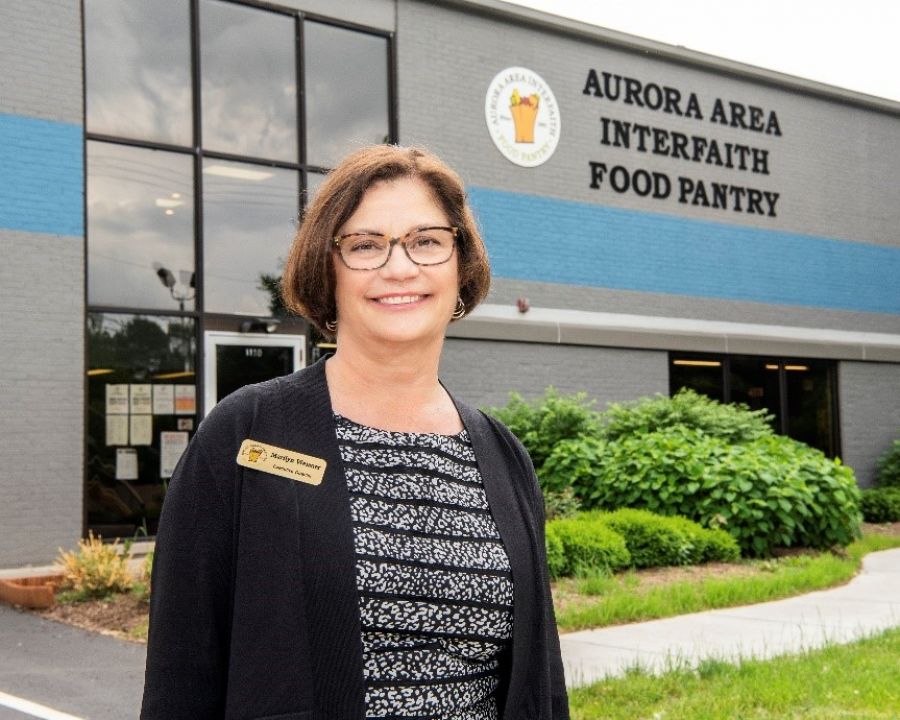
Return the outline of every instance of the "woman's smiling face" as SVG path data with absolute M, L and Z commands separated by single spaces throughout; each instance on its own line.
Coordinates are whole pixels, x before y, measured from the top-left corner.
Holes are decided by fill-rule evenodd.
M 368 343 L 403 344 L 434 341 L 442 338 L 455 308 L 459 290 L 457 253 L 455 249 L 447 262 L 424 266 L 413 263 L 399 243 L 393 247 L 387 264 L 373 270 L 351 270 L 335 254 L 333 258 L 336 283 L 335 294 L 338 324 L 338 339 Z M 356 210 L 339 230 L 338 235 L 366 231 L 401 238 L 415 228 L 450 225 L 449 220 L 426 183 L 412 176 L 374 183 L 366 192 Z

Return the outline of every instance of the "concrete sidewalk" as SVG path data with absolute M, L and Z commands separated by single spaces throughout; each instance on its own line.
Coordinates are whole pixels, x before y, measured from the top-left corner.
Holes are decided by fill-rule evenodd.
M 845 643 L 900 625 L 900 548 L 869 554 L 863 560 L 863 570 L 849 584 L 837 588 L 767 603 L 703 612 L 660 620 L 564 634 L 560 638 L 568 687 L 587 684 L 610 676 L 618 676 L 636 665 L 656 673 L 676 664 L 695 665 L 703 659 L 735 660 L 739 658 L 766 658 L 822 646 L 827 643 Z

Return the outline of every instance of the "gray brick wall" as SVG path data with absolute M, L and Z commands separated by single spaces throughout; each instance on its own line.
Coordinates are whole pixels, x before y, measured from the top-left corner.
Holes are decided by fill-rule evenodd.
M 843 462 L 854 469 L 859 484 L 864 487 L 871 486 L 875 478 L 875 462 L 894 440 L 900 438 L 900 366 L 886 363 L 841 362 L 838 367 L 839 388 L 840 424 L 842 438 Z
M 441 365 L 441 378 L 450 391 L 469 404 L 479 407 L 504 405 L 511 390 L 530 398 L 542 395 L 545 388 L 552 385 L 562 393 L 584 392 L 597 401 L 596 408 L 602 411 L 609 402 L 628 401 L 657 393 L 668 394 L 668 358 L 664 352 L 493 341 L 448 339 L 445 344 Z
M 0 363 L 3 394 L 0 413 L 0 567 L 51 562 L 60 547 L 71 547 L 82 534 L 83 419 L 84 408 L 83 313 L 83 238 L 0 231 L 0 326 Z
M 82 236 L 21 232 L 0 228 L 0 386 L 3 392 L 0 419 L 0 567 L 52 562 L 59 547 L 71 547 L 81 535 L 82 523 L 84 376 L 84 253 Z M 26 3 L 0 2 L 0 114 L 82 125 L 83 116 L 81 17 L 79 0 L 33 0 Z M 51 194 L 54 186 L 50 183 L 32 192 Z M 41 218 L 26 219 L 25 225 L 42 226 Z M 34 132 L 22 142 L 36 141 Z M 15 208 L 20 220 L 24 205 Z M 32 147 L 22 149 L 39 157 Z M 80 144 L 79 132 L 72 133 Z
M 26 2 L 0 2 L 0 113 L 36 117 L 81 125 L 83 120 L 81 12 L 79 0 L 30 0 Z

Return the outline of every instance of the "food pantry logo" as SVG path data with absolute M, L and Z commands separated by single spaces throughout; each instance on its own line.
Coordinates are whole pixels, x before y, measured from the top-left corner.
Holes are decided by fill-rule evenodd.
M 560 127 L 559 109 L 554 95 L 548 84 L 536 73 L 524 67 L 511 67 L 502 71 L 495 76 L 489 86 L 485 102 L 485 116 L 490 134 L 496 146 L 507 159 L 521 167 L 535 167 L 544 163 L 553 155 L 559 141 Z

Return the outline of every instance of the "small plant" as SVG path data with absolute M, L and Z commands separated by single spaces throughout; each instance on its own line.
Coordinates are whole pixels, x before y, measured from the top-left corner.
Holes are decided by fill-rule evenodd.
M 877 484 L 881 487 L 893 487 L 900 488 L 900 440 L 895 440 L 886 452 L 881 455 L 876 464 L 877 472 Z
M 581 508 L 581 503 L 575 494 L 574 490 L 571 486 L 559 491 L 548 491 L 544 492 L 544 503 L 546 519 L 550 520 L 573 516 L 579 512 Z
M 61 587 L 65 599 L 75 601 L 104 598 L 118 592 L 127 592 L 133 583 L 127 569 L 126 557 L 119 553 L 118 543 L 104 544 L 101 537 L 90 531 L 88 538 L 79 541 L 79 549 L 75 552 L 66 552 L 61 549 L 57 561 L 63 568 L 63 581 Z
M 132 586 L 131 592 L 140 600 L 144 602 L 149 602 L 151 587 L 151 581 L 153 558 L 154 554 L 152 549 L 145 557 L 141 567 L 140 574 Z

